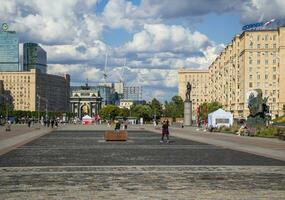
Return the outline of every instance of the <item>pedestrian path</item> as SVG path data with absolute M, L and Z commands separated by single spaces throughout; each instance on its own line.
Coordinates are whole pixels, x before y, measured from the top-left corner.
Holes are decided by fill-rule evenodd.
M 273 159 L 232 150 L 224 147 L 211 145 L 208 140 L 204 139 L 209 144 L 190 140 L 187 136 L 198 136 L 205 133 L 196 132 L 189 129 L 171 129 L 172 142 L 168 144 L 160 144 L 160 130 L 153 129 L 156 133 L 147 131 L 148 126 L 129 126 L 129 140 L 125 142 L 106 142 L 103 138 L 105 131 L 114 128 L 101 125 L 92 125 L 88 126 L 78 125 L 68 125 L 61 127 L 57 130 L 36 139 L 5 154 L 0 156 L 0 199 L 176 199 L 263 199 L 278 200 L 283 198 L 285 194 L 285 162 Z M 173 136 L 181 134 L 180 138 Z
M 26 143 L 32 140 L 52 131 L 52 129 L 41 126 L 43 125 L 38 124 L 34 125 L 31 127 L 29 127 L 25 124 L 12 124 L 11 129 L 11 131 L 7 131 L 6 132 L 5 127 L 0 127 L 0 155 L 1 155 L 9 151 Z
M 195 141 L 214 145 L 222 147 L 254 154 L 277 159 L 285 161 L 285 142 L 277 139 L 263 138 L 242 136 L 238 136 L 233 134 L 220 133 L 212 132 L 206 132 L 202 130 L 197 130 L 197 127 L 187 127 L 183 128 L 170 128 L 170 135 L 174 136 Z M 159 133 L 162 131 L 153 127 L 149 125 L 144 127 L 148 130 Z

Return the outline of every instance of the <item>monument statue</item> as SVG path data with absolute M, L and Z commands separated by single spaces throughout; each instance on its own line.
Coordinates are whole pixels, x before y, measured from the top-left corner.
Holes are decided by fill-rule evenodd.
M 257 94 L 255 96 L 253 92 L 249 95 L 248 101 L 249 115 L 246 122 L 249 127 L 254 128 L 259 125 L 267 125 L 271 117 L 270 118 L 269 111 L 269 106 L 267 105 L 267 101 L 269 97 L 262 97 L 262 90 L 258 89 L 256 89 Z
M 84 114 L 88 114 L 89 113 L 89 109 L 87 105 L 85 103 L 82 108 L 82 113 Z
M 187 82 L 186 89 L 186 95 L 185 93 L 186 98 L 184 102 L 184 120 L 183 122 L 184 126 L 188 126 L 192 125 L 192 103 L 190 99 L 191 99 L 191 90 L 192 88 L 190 82 Z
M 191 82 L 187 82 L 186 95 L 185 94 L 186 98 L 186 101 L 190 101 L 190 98 L 192 87 L 190 83 Z

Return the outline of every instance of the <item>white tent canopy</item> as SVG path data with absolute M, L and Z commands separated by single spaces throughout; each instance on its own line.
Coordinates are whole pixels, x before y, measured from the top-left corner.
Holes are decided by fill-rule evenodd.
M 213 112 L 208 114 L 208 127 L 219 127 L 224 126 L 228 127 L 232 126 L 233 122 L 233 114 L 231 112 L 227 112 L 222 109 L 219 109 Z
M 92 120 L 92 118 L 90 116 L 86 115 L 83 117 L 82 116 L 82 120 Z

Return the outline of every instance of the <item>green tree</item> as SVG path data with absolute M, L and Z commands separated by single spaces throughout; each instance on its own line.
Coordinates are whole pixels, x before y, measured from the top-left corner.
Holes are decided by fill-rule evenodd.
M 119 116 L 122 116 L 124 118 L 128 117 L 130 113 L 130 110 L 127 108 L 120 108 Z
M 159 119 L 161 117 L 162 113 L 162 106 L 160 102 L 155 98 L 149 103 L 151 104 L 149 104 L 152 110 L 152 115 Z
M 111 120 L 115 119 L 115 117 L 120 115 L 120 108 L 114 105 L 107 105 L 101 109 L 99 113 L 102 119 L 108 120 L 111 119 Z
M 200 119 L 203 120 L 207 120 L 208 118 L 208 114 L 217 110 L 220 108 L 222 108 L 222 104 L 218 102 L 214 101 L 216 102 L 211 102 L 209 103 L 205 102 L 201 105 L 200 106 Z
M 184 113 L 184 106 L 182 98 L 179 96 L 173 96 L 170 102 L 165 102 L 165 107 L 164 112 L 163 112 L 166 117 L 170 117 L 174 118 L 183 117 Z
M 139 104 L 140 105 L 135 105 L 131 107 L 131 110 L 132 116 L 136 117 L 137 119 L 142 118 L 146 121 L 150 121 L 152 118 L 152 110 L 150 106 L 146 104 L 147 105 L 143 105 Z

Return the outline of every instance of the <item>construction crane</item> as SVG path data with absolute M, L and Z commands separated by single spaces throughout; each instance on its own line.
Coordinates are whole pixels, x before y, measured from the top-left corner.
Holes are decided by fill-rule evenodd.
M 108 53 L 106 50 L 105 60 L 104 73 L 103 73 L 105 85 L 107 85 L 107 76 L 108 78 L 107 71 L 108 57 Z

